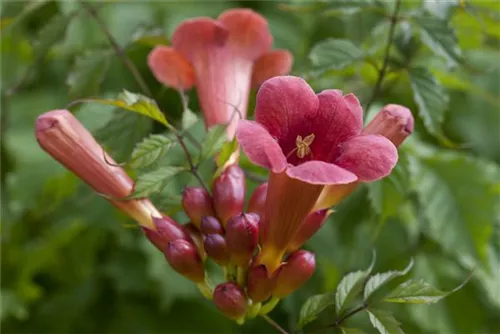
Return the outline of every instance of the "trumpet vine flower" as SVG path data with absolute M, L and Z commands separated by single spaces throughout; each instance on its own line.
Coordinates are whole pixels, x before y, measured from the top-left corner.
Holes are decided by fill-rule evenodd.
M 185 90 L 196 85 L 197 91 L 204 116 L 205 126 L 209 128 L 217 124 L 228 124 L 227 135 L 232 140 L 238 119 L 246 117 L 249 93 L 251 86 L 257 86 L 270 77 L 286 74 L 290 70 L 293 59 L 291 54 L 285 50 L 271 50 L 273 38 L 269 31 L 267 21 L 264 17 L 249 9 L 232 9 L 224 12 L 215 20 L 207 17 L 188 19 L 181 23 L 174 32 L 172 38 L 172 47 L 162 46 L 155 47 L 148 56 L 148 65 L 158 81 L 170 87 Z
M 269 169 L 270 173 L 264 217 L 260 227 L 260 235 L 262 247 L 257 263 L 266 265 L 270 274 L 278 268 L 285 253 L 303 221 L 313 208 L 325 186 L 343 186 L 357 181 L 368 182 L 374 181 L 388 175 L 397 162 L 397 149 L 391 141 L 381 135 L 363 134 L 363 112 L 358 100 L 353 94 L 344 95 L 341 90 L 325 90 L 316 95 L 310 86 L 301 78 L 289 76 L 273 77 L 263 83 L 258 92 L 255 111 L 255 121 L 241 120 L 238 125 L 236 136 L 244 152 L 253 163 Z

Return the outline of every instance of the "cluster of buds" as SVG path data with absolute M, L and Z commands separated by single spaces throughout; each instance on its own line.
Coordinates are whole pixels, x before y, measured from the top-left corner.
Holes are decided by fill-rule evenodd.
M 262 264 L 258 264 L 259 250 L 259 235 L 265 232 L 260 229 L 260 222 L 264 217 L 264 209 L 267 191 L 267 182 L 255 188 L 245 212 L 245 177 L 243 171 L 236 163 L 227 167 L 213 182 L 211 194 L 202 187 L 186 187 L 183 193 L 182 205 L 190 220 L 189 224 L 181 225 L 167 217 L 153 219 L 155 228 L 142 227 L 147 237 L 165 256 L 169 264 L 179 273 L 198 284 L 202 292 L 211 299 L 222 313 L 238 322 L 242 322 L 246 318 L 270 312 L 280 299 L 291 293 L 305 283 L 314 274 L 315 264 L 314 253 L 299 249 L 305 241 L 321 227 L 330 212 L 329 210 L 322 210 L 310 214 L 304 221 L 301 228 L 279 268 L 271 273 Z M 212 290 L 204 268 L 204 263 L 208 257 L 223 269 L 225 281 Z

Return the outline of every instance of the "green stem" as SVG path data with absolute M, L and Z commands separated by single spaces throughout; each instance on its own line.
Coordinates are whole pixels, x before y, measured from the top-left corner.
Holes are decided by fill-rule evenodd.
M 275 297 L 273 296 L 268 302 L 264 304 L 259 312 L 260 315 L 265 315 L 272 311 L 277 305 L 279 303 L 280 299 L 281 298 Z

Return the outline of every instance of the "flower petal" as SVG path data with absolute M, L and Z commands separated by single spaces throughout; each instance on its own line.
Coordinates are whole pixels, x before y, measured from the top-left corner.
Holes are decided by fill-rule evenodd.
M 362 114 L 362 109 L 357 99 L 353 94 L 343 95 L 342 91 L 338 90 L 325 90 L 318 94 L 319 104 L 319 108 L 316 116 L 313 121 L 314 132 L 316 139 L 311 147 L 312 152 L 315 160 L 333 161 L 339 153 L 338 148 L 340 144 L 353 137 L 360 134 L 363 126 Z
M 311 87 L 302 78 L 291 76 L 280 76 L 271 78 L 263 83 L 258 92 L 256 102 L 255 115 L 256 121 L 263 125 L 269 132 L 272 137 L 276 138 L 284 153 L 287 154 L 296 148 L 296 139 L 298 134 L 304 137 L 310 135 L 312 130 L 311 125 L 314 118 L 317 112 L 319 103 L 318 99 Z
M 217 19 L 226 27 L 229 32 L 229 36 L 228 43 L 241 54 L 253 60 L 257 59 L 271 47 L 273 40 L 272 36 L 269 31 L 267 20 L 262 16 L 254 11 L 249 9 L 238 9 L 225 10 Z
M 198 17 L 200 18 L 189 19 L 182 22 L 175 30 L 172 37 L 172 44 L 175 49 L 190 61 L 192 62 L 195 55 L 200 52 L 204 52 L 207 47 L 221 47 L 225 45 L 228 39 L 229 31 L 219 22 L 213 19 L 205 17 Z
M 287 164 L 286 159 L 280 147 L 267 131 L 266 129 L 256 122 L 244 120 L 240 120 L 237 127 L 236 136 L 243 150 L 252 162 L 260 166 L 271 169 L 274 173 L 280 173 L 286 168 Z
M 256 60 L 253 70 L 252 82 L 252 86 L 257 87 L 261 84 L 266 80 L 273 77 L 287 74 L 290 70 L 292 66 L 293 60 L 293 55 L 289 51 L 285 50 L 274 50 L 266 53 Z
M 335 161 L 336 164 L 356 174 L 360 181 L 369 182 L 377 180 L 388 175 L 397 162 L 398 156 L 396 147 L 386 138 L 380 135 L 362 135 L 353 138 L 341 145 L 341 154 Z
M 170 87 L 184 90 L 192 87 L 195 83 L 195 77 L 194 70 L 189 61 L 171 47 L 163 46 L 157 46 L 148 54 L 148 64 L 152 72 L 158 81 Z
M 310 184 L 326 185 L 341 184 L 345 184 L 353 182 L 357 180 L 356 175 L 349 171 L 333 164 L 327 163 L 326 162 L 313 160 L 314 161 L 309 161 L 297 166 L 292 166 L 287 169 L 287 175 L 292 178 L 297 179 Z

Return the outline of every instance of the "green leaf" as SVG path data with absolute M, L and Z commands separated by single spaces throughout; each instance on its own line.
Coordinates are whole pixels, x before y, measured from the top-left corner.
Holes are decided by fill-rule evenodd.
M 169 150 L 172 145 L 172 142 L 170 138 L 164 135 L 152 134 L 136 145 L 132 153 L 131 159 L 128 163 L 131 168 L 137 169 L 145 167 L 150 165 L 160 158 Z
M 331 69 L 341 69 L 351 64 L 363 56 L 363 51 L 355 45 L 354 45 L 352 41 L 343 39 L 335 39 L 329 38 L 317 43 L 312 49 L 309 55 L 309 57 L 314 67 L 324 70 Z
M 350 273 L 344 276 L 337 287 L 335 298 L 335 302 L 337 314 L 340 314 L 349 304 L 353 300 L 360 294 L 366 281 L 366 280 L 371 273 L 375 264 L 376 256 L 374 252 L 372 262 L 367 270 L 361 270 L 354 272 Z
M 439 138 L 443 138 L 441 126 L 444 118 L 446 109 L 450 98 L 443 88 L 430 71 L 425 68 L 420 67 L 411 69 L 409 73 L 414 99 L 419 109 L 419 114 L 422 119 L 425 126 L 428 131 Z
M 388 295 L 384 299 L 385 302 L 420 304 L 430 304 L 435 303 L 452 293 L 462 288 L 468 281 L 468 279 L 455 289 L 449 292 L 444 292 L 436 288 L 422 279 L 418 280 L 410 280 L 401 284 L 397 287 Z
M 500 168 L 490 163 L 457 153 L 438 151 L 430 152 L 419 152 L 420 158 L 414 157 L 410 158 L 411 187 L 416 193 L 421 204 L 420 209 L 426 220 L 425 233 L 453 255 L 460 257 L 467 255 L 486 262 L 488 244 L 493 231 L 493 222 L 497 217 L 495 208 L 499 199 L 499 195 L 493 185 L 500 181 Z
M 154 100 L 142 95 L 129 92 L 125 90 L 118 95 L 117 99 L 88 99 L 77 101 L 75 102 L 93 102 L 107 105 L 111 105 L 146 116 L 155 120 L 159 122 L 168 127 L 171 126 L 170 125 Z
M 390 271 L 383 273 L 379 273 L 370 277 L 366 284 L 364 292 L 364 300 L 367 301 L 368 299 L 375 291 L 395 278 L 403 276 L 407 274 L 412 268 L 414 263 L 413 258 L 404 270 L 400 271 Z
M 54 45 L 58 42 L 64 38 L 68 25 L 71 19 L 71 16 L 60 15 L 56 15 L 45 25 L 41 29 L 39 34 L 37 40 L 34 45 L 33 54 L 36 55 L 38 61 L 42 60 L 52 47 Z
M 238 143 L 235 137 L 234 139 L 230 141 L 226 141 L 222 146 L 219 154 L 217 158 L 217 166 L 219 167 L 223 167 L 226 162 L 228 161 L 231 156 L 236 150 L 238 147 Z
M 382 334 L 405 334 L 400 327 L 400 323 L 396 320 L 392 314 L 386 311 L 382 310 L 373 309 L 369 309 L 368 312 L 370 321 L 375 328 Z
M 428 0 L 424 0 L 423 7 L 430 13 L 440 19 L 445 20 L 449 19 L 454 10 L 459 6 L 459 0 L 448 0 L 444 1 Z
M 340 329 L 342 333 L 343 334 L 363 334 L 365 333 L 361 330 L 356 328 L 349 328 L 341 327 Z
M 146 197 L 153 193 L 161 191 L 167 184 L 172 178 L 181 172 L 187 170 L 183 167 L 165 166 L 157 169 L 151 172 L 146 173 L 141 175 L 137 178 L 134 190 L 134 193 L 129 196 L 129 198 L 137 198 Z
M 98 94 L 100 86 L 109 68 L 111 57 L 114 53 L 107 51 L 91 51 L 93 52 L 88 52 L 77 58 L 74 66 L 68 76 L 66 82 L 69 87 L 69 94 L 72 99 L 74 99 L 93 96 Z
M 457 65 L 461 60 L 462 55 L 459 47 L 457 38 L 453 29 L 449 26 L 447 21 L 438 18 L 427 14 L 423 14 L 414 17 L 416 22 L 421 29 L 421 34 L 422 42 L 437 54 L 445 58 L 449 66 Z
M 188 129 L 195 124 L 198 120 L 198 116 L 192 111 L 188 108 L 186 109 L 185 109 L 182 115 L 182 126 L 183 130 L 187 130 Z
M 169 43 L 168 39 L 164 35 L 163 29 L 148 29 L 144 27 L 139 27 L 137 31 L 133 34 L 131 39 L 134 43 L 150 47 L 154 47 L 158 45 L 168 45 Z
M 298 325 L 297 325 L 299 329 L 303 327 L 317 318 L 317 316 L 327 308 L 335 304 L 335 294 L 332 292 L 328 292 L 328 293 L 316 295 L 308 298 L 301 308 L 300 313 Z
M 227 139 L 226 130 L 227 126 L 222 124 L 217 124 L 209 129 L 205 136 L 204 141 L 203 139 L 200 155 L 200 161 L 204 161 L 212 156 L 221 149 L 222 145 Z

